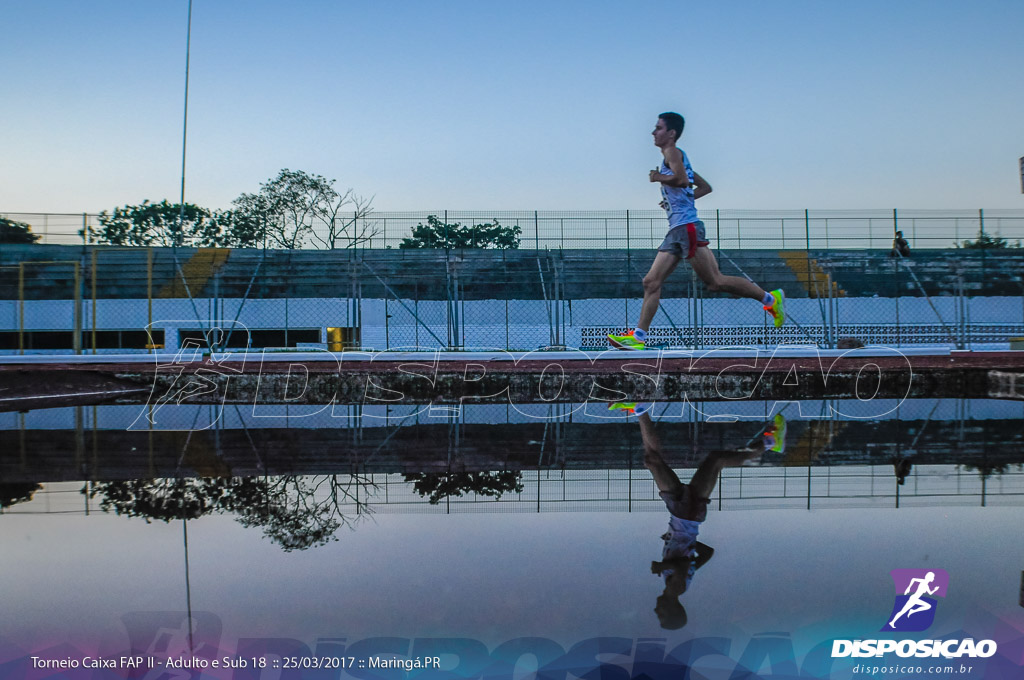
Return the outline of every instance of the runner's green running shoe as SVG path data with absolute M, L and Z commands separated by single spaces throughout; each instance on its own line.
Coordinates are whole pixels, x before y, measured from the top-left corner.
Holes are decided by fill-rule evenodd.
M 639 416 L 651 409 L 655 403 L 629 402 L 615 402 L 609 405 L 608 410 L 613 411 L 624 410 L 633 415 Z
M 775 416 L 772 425 L 765 431 L 764 436 L 765 449 L 780 453 L 785 453 L 785 442 L 787 426 L 785 418 L 781 413 Z
M 622 335 L 608 334 L 608 338 L 611 345 L 617 349 L 632 350 L 643 350 L 645 347 L 645 343 L 635 339 L 633 329 Z
M 782 289 L 776 289 L 770 293 L 775 301 L 770 305 L 764 305 L 764 310 L 768 311 L 773 316 L 774 326 L 777 328 L 783 325 L 785 318 L 785 312 L 784 308 L 785 302 L 785 296 Z

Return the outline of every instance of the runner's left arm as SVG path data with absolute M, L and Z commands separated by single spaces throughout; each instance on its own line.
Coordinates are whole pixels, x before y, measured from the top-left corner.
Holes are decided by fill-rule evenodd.
M 694 178 L 694 200 L 698 199 L 712 192 L 712 187 L 708 182 L 695 171 L 693 172 Z
M 699 541 L 696 543 L 697 553 L 697 557 L 695 563 L 696 568 L 699 568 L 711 559 L 714 553 L 714 549 Z

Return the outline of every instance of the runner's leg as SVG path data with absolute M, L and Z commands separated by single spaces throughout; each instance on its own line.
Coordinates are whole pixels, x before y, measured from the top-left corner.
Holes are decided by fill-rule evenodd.
M 675 269 L 681 260 L 680 256 L 670 252 L 659 251 L 649 271 L 643 280 L 644 296 L 639 320 L 636 326 L 647 332 L 659 306 L 661 291 L 664 283 Z
M 742 450 L 726 451 L 720 450 L 711 452 L 699 465 L 689 483 L 691 489 L 697 498 L 710 498 L 722 470 L 727 467 L 738 467 L 760 453 L 749 450 Z
M 697 247 L 695 256 L 687 260 L 692 268 L 711 292 L 725 292 L 735 296 L 754 299 L 760 302 L 764 301 L 766 292 L 756 284 L 742 277 L 730 276 L 721 274 L 715 257 L 711 250 L 705 246 Z
M 674 494 L 678 493 L 683 485 L 676 474 L 664 459 L 660 440 L 656 432 L 655 427 L 648 413 L 644 413 L 638 419 L 641 431 L 644 449 L 644 464 L 651 473 L 659 491 Z

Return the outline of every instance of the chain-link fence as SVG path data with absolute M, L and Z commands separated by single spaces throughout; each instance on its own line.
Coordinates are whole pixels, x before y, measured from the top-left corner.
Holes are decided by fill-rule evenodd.
M 750 210 L 699 210 L 699 216 L 706 224 L 708 236 L 717 247 L 729 249 L 854 249 L 891 247 L 896 232 L 901 231 L 911 249 L 951 248 L 977 239 L 983 234 L 1017 246 L 1024 237 L 1024 210 L 1001 209 L 937 210 L 803 210 L 764 211 Z M 565 211 L 462 211 L 438 210 L 434 211 L 374 211 L 364 218 L 356 214 L 338 216 L 335 221 L 349 225 L 349 232 L 362 235 L 357 241 L 358 248 L 374 249 L 399 248 L 418 225 L 427 224 L 431 215 L 444 224 L 470 228 L 494 224 L 519 229 L 519 249 L 656 249 L 666 230 L 665 212 L 658 210 Z M 96 244 L 89 232 L 99 228 L 99 214 L 0 213 L 0 217 L 28 224 L 43 244 L 88 245 Z M 317 237 L 305 241 L 311 245 L 331 243 L 349 245 L 329 235 L 337 231 L 321 221 L 310 224 Z
M 0 254 L 0 353 L 101 353 L 209 348 L 278 348 L 395 350 L 474 349 L 530 350 L 549 347 L 604 349 L 608 333 L 620 333 L 637 323 L 644 291 L 641 280 L 655 258 L 653 249 L 463 250 L 397 249 L 297 250 L 129 248 L 7 245 Z M 766 290 L 781 288 L 787 296 L 787 323 L 777 329 L 757 301 L 712 292 L 682 263 L 665 285 L 648 344 L 653 347 L 767 346 L 797 344 L 831 348 L 859 343 L 896 346 L 937 345 L 960 348 L 1006 347 L 1024 337 L 1024 249 L 913 250 L 906 256 L 880 250 L 717 250 L 722 274 L 750 278 Z

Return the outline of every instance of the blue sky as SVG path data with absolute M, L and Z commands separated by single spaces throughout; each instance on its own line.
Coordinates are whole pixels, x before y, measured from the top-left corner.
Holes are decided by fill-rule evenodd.
M 659 196 L 646 174 L 661 158 L 649 135 L 659 111 L 678 110 L 688 119 L 681 145 L 716 191 L 702 202 L 703 208 L 1024 208 L 1016 160 L 1024 154 L 1023 2 L 999 2 L 606 2 L 371 2 L 194 0 L 186 200 L 216 209 L 287 167 L 320 174 L 373 199 L 377 210 L 654 208 Z M 186 0 L 0 0 L 5 47 L 0 57 L 0 90 L 5 101 L 0 129 L 0 211 L 94 212 L 144 200 L 177 199 L 180 189 Z

